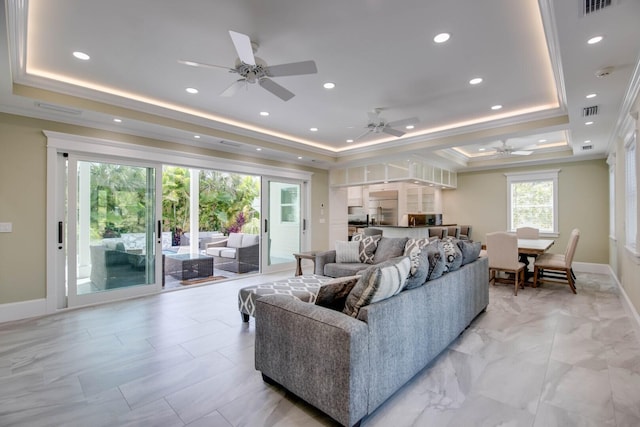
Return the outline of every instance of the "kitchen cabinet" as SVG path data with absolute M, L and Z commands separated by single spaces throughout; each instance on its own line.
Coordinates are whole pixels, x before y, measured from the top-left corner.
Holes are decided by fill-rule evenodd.
M 406 213 L 442 213 L 441 200 L 441 190 L 432 187 L 416 186 L 412 186 L 407 189 Z
M 364 203 L 363 196 L 363 186 L 353 186 L 347 188 L 347 206 L 355 206 L 360 207 L 364 206 L 363 201 Z

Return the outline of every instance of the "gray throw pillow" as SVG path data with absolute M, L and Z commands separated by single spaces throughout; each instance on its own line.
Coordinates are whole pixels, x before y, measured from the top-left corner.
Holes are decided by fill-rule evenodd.
M 360 309 L 365 306 L 385 299 L 395 295 L 400 292 L 403 288 L 410 270 L 410 262 L 409 258 L 403 256 L 380 263 L 366 270 L 351 291 L 347 298 L 343 312 L 352 317 L 357 317 Z
M 408 239 L 407 237 L 398 238 L 382 237 L 378 244 L 373 261 L 374 265 L 393 258 L 403 256 L 406 243 Z
M 356 275 L 354 276 L 340 277 L 327 282 L 320 287 L 314 304 L 338 311 L 343 311 L 347 297 L 361 276 Z
M 407 290 L 416 288 L 422 286 L 426 282 L 429 271 L 429 265 L 428 252 L 425 248 L 424 250 L 418 250 L 418 254 L 411 258 L 411 271 L 409 276 L 406 281 L 404 289 Z
M 479 256 L 481 249 L 481 242 L 474 242 L 467 240 L 458 240 L 457 244 L 461 251 L 462 255 L 462 265 L 465 265 L 476 260 Z
M 411 261 L 411 276 L 415 275 L 416 271 L 419 266 L 419 260 L 418 258 L 420 255 L 422 247 L 423 247 L 429 244 L 429 238 L 409 238 L 405 244 L 404 255 L 409 257 Z
M 428 261 L 428 271 L 427 276 L 425 281 L 435 280 L 443 275 L 446 269 L 446 262 L 445 255 L 443 247 L 439 244 L 439 240 L 433 242 L 429 245 L 423 248 L 422 252 L 426 253 Z
M 360 263 L 360 257 L 359 252 L 360 242 L 346 241 L 335 241 L 336 259 L 336 263 Z
M 382 236 L 380 235 L 370 236 L 366 236 L 360 233 L 352 235 L 352 241 L 356 241 L 360 242 L 359 251 L 360 258 L 360 262 L 363 263 L 372 264 L 374 259 L 374 255 L 376 251 L 379 242 Z

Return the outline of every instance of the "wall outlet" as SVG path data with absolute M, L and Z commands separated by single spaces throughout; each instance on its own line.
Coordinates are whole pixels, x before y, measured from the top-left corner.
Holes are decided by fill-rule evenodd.
M 8 233 L 12 232 L 12 223 L 8 222 L 9 223 L 3 222 L 5 223 L 0 223 L 0 232 Z

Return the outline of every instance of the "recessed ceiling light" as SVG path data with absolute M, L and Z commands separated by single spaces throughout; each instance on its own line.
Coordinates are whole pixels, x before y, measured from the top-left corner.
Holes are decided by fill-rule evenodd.
M 587 144 L 591 143 L 591 140 L 586 140 L 582 143 Z
M 586 42 L 589 44 L 594 44 L 598 43 L 603 40 L 603 36 L 596 36 L 591 38 Z
M 199 135 L 194 135 L 195 140 L 196 139 L 200 139 L 202 137 Z
M 351 143 L 355 141 L 352 139 L 347 139 L 346 141 L 347 143 Z
M 266 111 L 262 111 L 259 113 L 261 116 L 265 116 L 265 117 L 270 115 L 270 113 Z
M 436 35 L 433 40 L 437 43 L 443 43 L 449 40 L 450 38 L 450 34 L 448 33 L 441 33 L 437 35 Z
M 115 118 L 112 120 L 116 123 L 121 123 L 122 121 L 122 119 L 116 118 Z
M 540 139 L 539 138 L 538 143 L 543 143 L 548 141 L 545 139 Z
M 593 98 L 597 96 L 597 94 L 593 93 L 586 95 L 586 98 L 589 99 Z
M 591 125 L 595 123 L 592 121 L 588 121 L 584 123 L 586 124 L 584 125 Z
M 87 54 L 83 52 L 78 51 L 74 51 L 73 54 L 74 57 L 81 60 L 85 60 L 85 61 L 90 59 L 90 56 Z
M 482 78 L 478 77 L 474 78 L 469 81 L 469 84 L 474 85 L 476 85 L 482 82 L 483 80 Z
M 486 151 L 486 148 L 482 147 L 484 148 L 479 148 L 478 151 L 482 152 Z
M 256 147 L 256 151 L 262 151 L 262 148 L 258 147 L 257 149 Z
M 407 124 L 406 129 L 410 130 L 415 128 L 415 126 L 413 125 L 408 125 Z
M 304 158 L 301 156 L 296 157 L 300 160 Z
M 323 87 L 326 89 L 331 89 L 335 88 L 335 83 L 329 82 L 327 82 L 323 84 Z
M 493 110 L 498 110 L 502 109 L 503 106 L 498 104 L 499 105 L 495 105 L 490 108 Z
M 318 128 L 314 127 L 310 128 L 310 131 L 313 132 L 317 132 L 318 130 Z
M 191 94 L 197 94 L 199 91 L 195 88 L 189 87 L 185 89 L 186 91 L 187 92 Z

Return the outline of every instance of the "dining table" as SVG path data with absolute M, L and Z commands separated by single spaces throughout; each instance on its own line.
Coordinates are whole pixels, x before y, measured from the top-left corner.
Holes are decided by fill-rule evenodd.
M 530 262 L 529 256 L 534 258 L 546 252 L 556 242 L 552 239 L 518 239 L 518 251 L 520 258 L 520 262 L 523 262 L 527 267 L 525 270 L 525 281 L 527 281 L 533 277 L 533 272 L 529 270 Z

